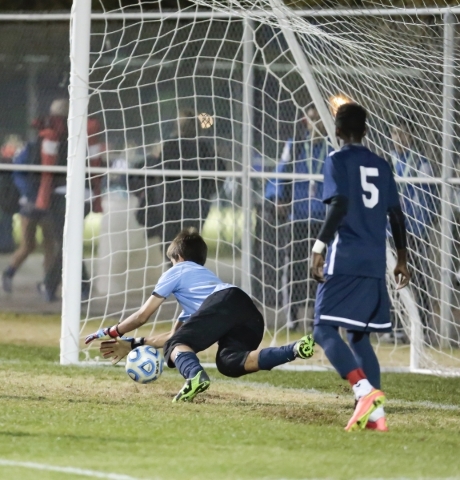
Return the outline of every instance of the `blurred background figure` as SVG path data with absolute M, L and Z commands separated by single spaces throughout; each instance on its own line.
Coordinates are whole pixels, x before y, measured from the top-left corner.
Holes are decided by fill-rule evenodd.
M 66 173 L 50 173 L 46 172 L 40 174 L 40 183 L 36 203 L 38 209 L 49 212 L 53 227 L 53 238 L 54 248 L 52 262 L 45 271 L 44 280 L 37 285 L 39 291 L 47 301 L 53 301 L 57 299 L 56 292 L 61 280 L 62 264 L 62 242 L 65 214 Z M 68 138 L 67 122 L 69 103 L 67 99 L 63 98 L 54 100 L 50 106 L 49 115 L 43 128 L 39 134 L 42 141 L 41 146 L 41 164 L 52 166 L 67 166 L 67 160 Z
M 62 270 L 62 250 L 65 215 L 66 173 L 46 172 L 41 173 L 17 171 L 13 173 L 14 184 L 18 193 L 18 201 L 21 226 L 20 245 L 14 254 L 7 268 L 3 271 L 2 282 L 4 291 L 11 294 L 13 287 L 13 279 L 20 266 L 36 247 L 37 227 L 41 229 L 43 240 L 42 246 L 44 255 L 44 280 L 37 284 L 38 291 L 47 302 L 57 301 L 57 290 L 61 282 Z M 51 104 L 48 115 L 35 121 L 34 126 L 38 132 L 36 138 L 28 143 L 14 158 L 14 164 L 24 165 L 67 166 L 67 121 L 69 102 L 64 98 L 54 99 Z M 101 150 L 98 140 L 99 125 L 94 119 L 88 123 L 89 135 L 89 147 L 92 163 L 99 166 Z M 100 209 L 100 176 L 91 181 L 95 199 L 95 208 Z M 89 283 L 85 268 L 83 271 L 84 281 L 82 289 L 86 297 L 89 291 Z
M 426 332 L 426 327 L 430 326 L 432 309 L 431 299 L 432 293 L 428 279 L 433 276 L 430 267 L 430 260 L 432 256 L 430 238 L 430 231 L 436 218 L 436 187 L 426 183 L 411 184 L 407 183 L 399 183 L 400 188 L 402 208 L 406 216 L 406 221 L 409 261 L 412 273 L 411 280 L 416 297 L 416 301 L 419 306 L 419 313 Z M 393 147 L 391 151 L 391 157 L 396 177 L 433 177 L 433 170 L 429 160 L 418 151 L 414 138 L 415 130 L 414 124 L 409 117 L 398 117 L 394 122 L 391 132 Z
M 274 179 L 266 183 L 265 198 L 274 205 L 273 215 L 277 218 L 270 223 L 275 226 L 277 231 L 273 232 L 276 239 L 272 244 L 282 256 L 283 268 L 283 303 L 287 311 L 287 325 L 290 330 L 296 330 L 299 325 L 300 309 L 306 307 L 305 317 L 313 322 L 313 310 L 316 293 L 316 282 L 310 281 L 309 266 L 309 254 L 325 217 L 325 206 L 322 202 L 323 182 L 311 180 L 284 180 Z M 322 174 L 325 159 L 332 149 L 327 138 L 325 128 L 315 107 L 311 104 L 305 114 L 298 109 L 294 135 L 285 144 L 281 158 L 276 168 L 276 173 Z M 270 264 L 270 259 L 264 257 L 264 261 Z
M 15 244 L 13 236 L 13 215 L 19 211 L 19 193 L 13 181 L 13 173 L 9 171 L 0 171 L 0 253 L 9 253 L 13 252 L 15 248 Z M 22 150 L 23 143 L 18 135 L 10 135 L 5 138 L 4 144 L 0 147 L 0 163 L 12 164 L 15 156 Z
M 64 226 L 65 222 L 66 200 L 65 196 L 67 191 L 66 181 L 68 177 L 64 174 L 54 174 L 49 193 L 49 208 L 53 225 L 54 242 L 56 246 L 52 262 L 46 273 L 43 281 L 38 286 L 39 291 L 47 301 L 53 301 L 57 299 L 57 290 L 61 283 L 62 279 L 63 256 L 62 255 Z M 55 165 L 67 165 L 67 134 L 68 100 L 54 100 L 50 110 L 49 131 L 44 130 L 42 134 L 55 139 L 56 146 L 47 161 Z M 98 120 L 94 118 L 90 118 L 87 125 L 88 133 L 88 154 L 91 166 L 98 167 L 102 165 L 102 154 L 105 148 L 100 139 L 101 126 Z M 90 212 L 91 208 L 90 200 L 92 200 L 92 211 L 98 213 L 102 211 L 101 198 L 101 176 L 95 174 L 92 178 L 88 177 L 85 192 L 85 216 Z M 90 279 L 84 263 L 82 269 L 82 300 L 88 299 L 90 290 Z
M 207 217 L 212 203 L 216 197 L 222 183 L 221 179 L 193 177 L 165 177 L 138 177 L 131 182 L 131 189 L 135 189 L 140 197 L 140 202 L 137 218 L 138 222 L 147 227 L 148 237 L 159 236 L 166 247 L 184 227 L 194 227 L 200 232 Z M 199 120 L 195 111 L 186 109 L 179 112 L 176 129 L 171 132 L 171 136 L 164 141 L 158 154 L 146 158 L 146 168 L 202 172 L 203 171 L 225 170 L 225 165 L 222 159 L 216 156 L 212 139 L 203 136 L 199 130 L 212 127 L 212 123 L 205 124 Z
M 54 257 L 54 243 L 53 226 L 48 205 L 37 204 L 41 183 L 41 173 L 14 171 L 13 176 L 14 184 L 17 189 L 19 199 L 18 204 L 21 228 L 20 239 L 20 245 L 14 253 L 7 268 L 2 272 L 2 285 L 5 292 L 12 293 L 13 279 L 17 271 L 24 261 L 36 248 L 37 227 L 41 228 L 43 239 L 44 267 L 45 272 L 49 269 Z M 34 127 L 40 132 L 35 139 L 27 143 L 25 147 L 15 156 L 14 163 L 20 165 L 40 165 L 42 161 L 43 138 L 41 132 L 44 126 L 44 120 L 40 119 L 34 122 Z

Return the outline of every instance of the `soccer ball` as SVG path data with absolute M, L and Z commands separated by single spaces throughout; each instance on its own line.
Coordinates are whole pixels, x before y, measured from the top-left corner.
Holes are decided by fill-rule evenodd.
M 151 346 L 144 345 L 136 348 L 128 354 L 125 368 L 127 373 L 131 379 L 139 383 L 144 384 L 157 380 L 162 373 L 163 369 L 164 360 L 161 354 L 158 350 Z

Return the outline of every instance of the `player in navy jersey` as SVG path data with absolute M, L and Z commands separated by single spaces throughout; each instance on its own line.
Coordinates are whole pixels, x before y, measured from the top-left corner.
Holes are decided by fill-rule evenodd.
M 380 366 L 370 341 L 370 332 L 391 332 L 390 305 L 385 279 L 386 265 L 386 225 L 389 217 L 398 257 L 394 274 L 401 289 L 409 283 L 410 275 L 407 268 L 405 219 L 400 204 L 395 181 L 389 164 L 360 143 L 366 132 L 366 110 L 358 104 L 348 103 L 338 109 L 335 121 L 337 137 L 343 141 L 343 147 L 329 156 L 325 162 L 323 200 L 329 207 L 325 222 L 313 247 L 312 264 L 312 275 L 320 283 L 317 293 L 315 312 L 314 339 L 323 349 L 327 357 L 342 378 L 350 380 L 357 402 L 354 413 L 346 427 L 346 431 L 367 428 L 383 431 L 388 431 L 383 405 L 385 401 L 384 393 L 380 389 Z M 346 328 L 349 345 L 339 336 L 338 327 Z M 322 254 L 327 244 L 326 261 Z
M 172 402 L 193 400 L 195 396 L 210 387 L 210 380 L 195 354 L 218 342 L 216 364 L 219 371 L 229 377 L 237 377 L 261 370 L 268 370 L 298 358 L 308 358 L 313 355 L 314 342 L 311 335 L 304 336 L 298 341 L 281 347 L 259 348 L 264 332 L 264 319 L 249 296 L 236 286 L 222 282 L 214 273 L 204 267 L 207 255 L 207 246 L 200 234 L 184 230 L 173 241 L 166 252 L 173 266 L 161 276 L 151 296 L 139 310 L 117 325 L 101 329 L 86 337 L 85 343 L 107 336 L 121 339 L 102 343 L 101 352 L 105 358 L 112 358 L 112 363 L 116 363 L 129 353 L 132 349 L 142 345 L 150 345 L 156 348 L 163 348 L 165 359 L 169 367 L 176 367 L 187 381 Z M 149 337 L 127 338 L 122 336 L 142 326 L 172 293 L 184 309 L 170 332 Z

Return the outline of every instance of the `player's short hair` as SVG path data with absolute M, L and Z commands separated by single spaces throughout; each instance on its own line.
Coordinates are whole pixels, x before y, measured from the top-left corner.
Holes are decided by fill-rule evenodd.
M 365 132 L 367 113 L 364 107 L 356 103 L 345 103 L 338 108 L 335 119 L 335 124 L 343 133 L 348 136 L 354 135 L 359 136 L 363 136 Z
M 170 259 L 178 260 L 180 255 L 185 261 L 191 261 L 203 266 L 205 264 L 207 257 L 207 244 L 195 228 L 188 228 L 181 231 L 174 239 L 171 243 L 167 251 L 167 257 Z

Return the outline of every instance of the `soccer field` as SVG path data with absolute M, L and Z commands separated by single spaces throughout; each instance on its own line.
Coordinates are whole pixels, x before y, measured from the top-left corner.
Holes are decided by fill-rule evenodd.
M 90 478 L 125 479 L 296 479 L 319 478 L 337 479 L 406 478 L 459 478 L 460 418 L 460 379 L 400 374 L 384 374 L 383 381 L 389 400 L 387 411 L 391 430 L 386 434 L 367 431 L 348 434 L 343 428 L 352 412 L 353 404 L 348 385 L 331 372 L 263 372 L 237 380 L 226 379 L 211 369 L 212 387 L 192 404 L 174 405 L 170 401 L 183 382 L 177 371 L 167 369 L 158 382 L 147 386 L 137 385 L 129 379 L 121 367 L 61 367 L 58 363 L 58 338 L 52 334 L 59 322 L 59 317 L 36 317 L 0 314 L 1 341 L 0 358 L 1 393 L 0 420 L 0 479 L 65 479 Z M 30 330 L 34 322 L 37 327 L 34 340 Z

